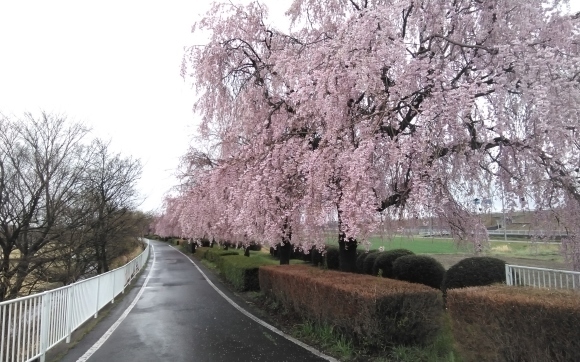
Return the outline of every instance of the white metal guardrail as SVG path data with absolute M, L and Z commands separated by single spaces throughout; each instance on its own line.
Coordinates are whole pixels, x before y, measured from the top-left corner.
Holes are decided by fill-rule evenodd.
M 92 317 L 97 317 L 97 312 L 109 302 L 113 303 L 116 296 L 124 292 L 125 288 L 147 263 L 150 248 L 147 240 L 147 246 L 141 254 L 125 265 L 109 272 L 56 289 L 0 303 L 0 362 L 25 362 L 37 359 L 44 362 L 46 351 L 65 339 L 70 343 L 70 337 L 73 331 Z
M 502 235 L 506 234 L 512 236 L 531 236 L 535 235 L 540 236 L 566 236 L 566 232 L 555 230 L 537 230 L 533 231 L 527 230 L 508 230 L 499 229 L 495 230 L 488 230 L 488 235 Z
M 565 237 L 566 233 L 561 231 L 553 230 L 536 230 L 534 231 L 513 229 L 515 230 L 507 229 L 498 229 L 494 230 L 487 230 L 488 235 L 496 235 L 500 236 L 504 235 L 511 236 L 524 236 L 529 237 L 534 236 L 561 237 Z M 417 229 L 413 231 L 417 234 L 424 236 L 441 236 L 450 235 L 450 230 L 442 229 Z
M 506 264 L 506 284 L 512 286 L 528 286 L 541 288 L 564 289 L 580 290 L 580 272 L 532 267 L 513 265 Z

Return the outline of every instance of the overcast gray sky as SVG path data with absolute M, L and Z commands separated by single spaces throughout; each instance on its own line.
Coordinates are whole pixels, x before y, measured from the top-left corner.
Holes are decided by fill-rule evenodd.
M 154 210 L 160 207 L 164 195 L 177 181 L 174 175 L 180 156 L 184 154 L 198 122 L 192 111 L 194 95 L 189 84 L 180 77 L 180 69 L 184 46 L 203 43 L 203 39 L 196 39 L 190 32 L 191 26 L 212 2 L 207 0 L 167 0 L 163 1 L 137 0 L 106 0 L 92 1 L 70 0 L 0 0 L 0 110 L 3 114 L 19 116 L 26 112 L 38 113 L 42 110 L 65 115 L 70 119 L 86 123 L 93 129 L 93 136 L 111 140 L 113 148 L 124 155 L 141 159 L 144 166 L 143 175 L 138 187 L 144 199 L 140 208 L 145 211 Z M 266 0 L 272 18 L 280 25 L 285 10 L 292 0 Z M 579 0 L 574 0 L 573 9 L 580 9 Z
M 0 112 L 8 116 L 19 116 L 26 112 L 38 113 L 42 110 L 65 115 L 70 119 L 85 123 L 93 129 L 93 136 L 111 140 L 114 151 L 143 160 L 144 170 L 139 186 L 144 201 L 140 208 L 145 211 L 156 209 L 161 206 L 163 195 L 177 182 L 174 175 L 180 157 L 186 150 L 198 122 L 192 111 L 194 96 L 190 86 L 179 75 L 184 46 L 203 42 L 190 33 L 191 26 L 197 18 L 209 8 L 210 1 L 191 0 L 151 1 L 85 1 L 73 0 L 29 1 L 25 0 L 15 1 L 0 0 Z M 284 8 L 290 1 L 277 1 Z

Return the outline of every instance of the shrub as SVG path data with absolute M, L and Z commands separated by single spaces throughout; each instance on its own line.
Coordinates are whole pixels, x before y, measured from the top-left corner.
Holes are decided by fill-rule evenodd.
M 580 361 L 580 294 L 570 291 L 513 287 L 501 285 L 447 290 L 447 305 L 451 318 L 454 338 L 465 361 Z
M 377 258 L 373 267 L 373 275 L 379 275 L 379 273 L 384 277 L 393 278 L 392 266 L 394 261 L 398 258 L 402 256 L 409 255 L 415 255 L 412 251 L 405 249 L 395 249 L 383 252 Z
M 358 255 L 356 261 L 356 265 L 357 273 L 364 273 L 364 261 L 367 257 L 369 254 L 377 252 L 379 250 L 371 250 L 367 252 L 363 250 L 362 249 L 359 255 L 358 251 L 357 249 L 357 253 Z
M 321 252 L 315 247 L 313 247 L 310 252 L 310 255 L 311 259 L 307 261 L 309 261 L 315 266 L 323 265 L 324 261 L 324 258 Z
M 375 275 L 374 270 L 374 266 L 376 259 L 383 253 L 379 252 L 374 252 L 376 253 L 369 253 L 363 262 L 363 273 L 366 274 L 376 276 L 378 275 L 378 271 Z
M 206 258 L 205 257 L 207 250 L 211 249 L 208 247 L 197 247 L 196 252 L 194 255 L 196 257 L 200 259 Z
M 309 267 L 300 265 L 262 266 L 259 272 L 260 288 L 267 295 L 275 299 L 292 313 L 320 324 L 333 324 L 336 329 L 350 338 L 357 344 L 361 344 L 370 350 L 382 349 L 395 345 L 426 345 L 431 344 L 441 327 L 444 309 L 440 291 L 421 285 L 401 281 Z
M 305 262 L 311 262 L 312 258 L 312 249 L 308 250 L 303 249 L 299 250 L 299 259 Z
M 340 269 L 339 258 L 339 248 L 335 246 L 328 246 L 325 251 L 324 260 L 325 258 L 325 264 L 327 269 L 335 270 L 339 270 Z
M 249 250 L 254 251 L 259 251 L 263 248 L 262 247 L 260 244 L 252 243 L 251 245 L 250 243 Z
M 395 279 L 404 280 L 413 283 L 418 283 L 439 289 L 441 285 L 445 272 L 444 268 L 438 261 L 431 257 L 422 255 L 408 255 L 397 258 L 393 264 L 393 275 Z
M 238 291 L 255 291 L 259 290 L 258 268 L 264 264 L 264 262 L 254 258 L 249 258 L 242 255 L 232 255 L 225 258 L 218 265 L 222 276 Z
M 203 256 L 201 256 L 209 261 L 214 263 L 219 267 L 223 257 L 239 255 L 238 251 L 232 250 L 228 250 L 213 248 L 207 248 Z
M 207 238 L 202 238 L 200 239 L 199 240 L 199 241 L 202 247 L 210 247 L 211 243 Z
M 192 247 L 193 243 L 189 242 L 184 240 L 180 245 L 180 250 L 185 253 L 190 253 L 195 252 L 195 249 Z
M 443 280 L 441 288 L 444 291 L 448 289 L 461 288 L 465 287 L 490 285 L 496 283 L 505 283 L 506 279 L 505 265 L 505 261 L 496 258 L 488 257 L 471 257 L 460 261 L 448 269 Z

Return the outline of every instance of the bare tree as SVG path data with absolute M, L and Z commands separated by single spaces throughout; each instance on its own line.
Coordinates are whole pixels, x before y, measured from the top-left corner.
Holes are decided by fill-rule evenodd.
M 46 287 L 45 282 L 70 283 L 82 277 L 108 271 L 112 260 L 133 250 L 138 236 L 143 235 L 151 222 L 151 216 L 136 210 L 136 183 L 142 172 L 140 161 L 111 152 L 109 144 L 100 140 L 95 140 L 87 146 L 85 141 L 88 131 L 82 124 L 67 122 L 64 117 L 42 113 L 36 119 L 31 113 L 19 118 L 0 117 L 0 301 L 35 292 Z
M 94 251 L 97 265 L 97 273 L 109 271 L 109 262 L 115 254 L 114 250 L 125 237 L 135 237 L 135 230 L 138 218 L 134 219 L 132 213 L 136 205 L 137 192 L 135 186 L 142 173 L 142 167 L 139 160 L 125 157 L 111 152 L 109 144 L 100 140 L 95 140 L 90 147 L 93 151 L 84 183 L 84 199 L 91 211 L 90 223 L 91 233 L 90 244 Z
M 0 246 L 1 250 L 0 271 L 0 301 L 16 297 L 27 281 L 27 276 L 43 265 L 51 256 L 40 252 L 44 247 L 60 237 L 76 223 L 67 212 L 71 202 L 78 195 L 81 178 L 85 172 L 86 149 L 82 147 L 80 141 L 87 135 L 87 130 L 82 124 L 76 123 L 69 124 L 64 117 L 43 113 L 37 118 L 30 114 L 20 119 L 14 119 L 3 117 L 0 121 Z

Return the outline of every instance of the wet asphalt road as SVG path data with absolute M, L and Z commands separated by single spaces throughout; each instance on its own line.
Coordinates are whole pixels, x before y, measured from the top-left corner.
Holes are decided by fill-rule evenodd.
M 153 241 L 151 245 L 155 254 L 155 265 L 151 254 L 147 268 L 139 278 L 136 285 L 123 300 L 118 302 L 109 315 L 105 318 L 60 360 L 66 362 L 76 361 L 106 332 L 133 301 L 150 271 L 150 278 L 138 302 L 109 338 L 87 361 L 91 362 L 140 361 L 198 361 L 202 362 L 257 361 L 326 361 L 316 355 L 256 323 L 236 309 L 214 290 L 188 258 L 167 244 Z M 207 276 L 227 295 L 239 304 L 243 303 L 225 289 L 201 266 Z

